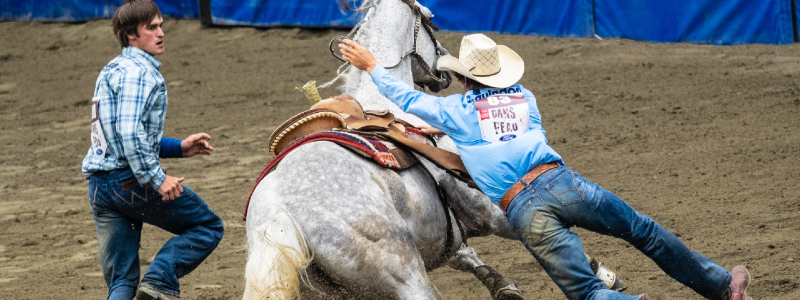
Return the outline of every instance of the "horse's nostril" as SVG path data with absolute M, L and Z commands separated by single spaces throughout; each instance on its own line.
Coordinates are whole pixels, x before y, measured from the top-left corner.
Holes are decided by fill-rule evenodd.
M 433 73 L 439 78 L 443 79 L 442 82 L 438 82 L 434 81 L 428 84 L 428 88 L 431 92 L 436 93 L 447 88 L 450 84 L 452 79 L 449 73 L 450 72 L 436 71 Z

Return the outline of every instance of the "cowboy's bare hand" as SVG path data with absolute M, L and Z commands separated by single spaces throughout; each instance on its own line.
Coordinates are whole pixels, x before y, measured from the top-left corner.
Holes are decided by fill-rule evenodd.
M 425 126 L 421 126 L 415 127 L 426 134 L 431 135 L 437 136 L 441 136 L 445 135 L 445 133 L 429 125 L 423 125 Z
M 163 201 L 169 201 L 177 199 L 183 191 L 184 191 L 180 182 L 184 181 L 184 177 L 177 178 L 167 175 L 165 179 L 161 186 L 159 187 L 158 191 L 162 196 Z
M 378 65 L 377 61 L 368 49 L 353 41 L 348 39 L 345 39 L 342 44 L 339 44 L 339 48 L 343 58 L 348 62 L 357 68 L 371 74 L 372 70 Z
M 185 139 L 181 142 L 181 148 L 183 157 L 186 158 L 194 156 L 199 154 L 206 155 L 210 155 L 214 148 L 210 146 L 209 141 L 211 137 L 205 133 L 199 133 L 190 136 Z

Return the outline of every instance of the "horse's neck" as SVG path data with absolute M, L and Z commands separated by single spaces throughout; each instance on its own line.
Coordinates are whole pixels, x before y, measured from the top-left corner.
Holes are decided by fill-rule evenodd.
M 392 66 L 398 63 L 405 52 L 412 49 L 414 42 L 414 25 L 415 15 L 405 4 L 398 0 L 381 0 L 367 14 L 364 21 L 354 39 L 369 49 L 379 63 L 384 66 Z M 415 116 L 405 113 L 396 105 L 381 95 L 369 74 L 354 68 L 350 68 L 345 94 L 351 95 L 360 102 L 365 110 L 389 110 L 397 117 L 416 126 L 426 125 L 427 124 Z M 427 61 L 431 62 L 435 60 L 435 49 L 425 30 L 420 30 L 417 50 Z M 413 87 L 413 78 L 411 64 L 411 58 L 407 57 L 395 68 L 387 70 L 407 84 Z

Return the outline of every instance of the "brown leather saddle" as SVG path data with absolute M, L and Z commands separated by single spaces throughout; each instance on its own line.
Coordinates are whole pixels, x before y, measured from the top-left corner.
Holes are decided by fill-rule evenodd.
M 310 109 L 291 118 L 278 127 L 271 135 L 269 141 L 271 155 L 275 157 L 295 141 L 306 136 L 319 132 L 331 130 L 344 131 L 361 135 L 373 139 L 385 141 L 397 147 L 398 151 L 392 151 L 401 163 L 401 169 L 414 164 L 414 155 L 419 155 L 426 158 L 455 177 L 475 188 L 475 185 L 458 155 L 428 144 L 406 133 L 407 122 L 397 119 L 387 111 L 364 111 L 360 104 L 351 96 L 342 95 L 323 100 L 314 105 Z
M 469 175 L 462 161 L 458 155 L 428 144 L 425 139 L 413 134 L 407 134 L 406 128 L 412 126 L 401 120 L 397 119 L 387 111 L 364 111 L 360 104 L 352 97 L 343 95 L 322 100 L 307 110 L 291 118 L 278 127 L 269 138 L 270 155 L 277 158 L 267 166 L 258 179 L 256 185 L 279 163 L 283 151 L 294 149 L 293 143 L 318 133 L 322 134 L 327 131 L 341 131 L 380 141 L 390 149 L 399 165 L 398 169 L 406 168 L 416 164 L 418 155 L 424 157 L 473 188 L 478 188 Z M 469 232 L 477 230 L 477 226 L 453 204 L 453 200 L 437 183 L 436 188 L 446 212 L 449 208 L 460 222 L 455 223 L 462 236 L 468 236 Z M 452 221 L 448 216 L 447 223 L 446 249 L 437 264 L 444 263 L 448 254 L 455 251 L 454 237 Z M 243 214 L 246 216 L 250 198 Z M 424 168 L 430 175 L 430 170 Z

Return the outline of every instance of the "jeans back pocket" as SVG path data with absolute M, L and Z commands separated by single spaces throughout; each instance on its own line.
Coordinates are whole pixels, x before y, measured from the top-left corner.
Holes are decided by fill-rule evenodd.
M 545 189 L 563 205 L 567 205 L 579 202 L 584 200 L 584 192 L 578 189 L 580 183 L 575 180 L 574 172 L 568 171 L 562 174 L 545 186 Z
M 126 205 L 133 206 L 138 206 L 148 201 L 149 199 L 154 193 L 150 186 L 144 186 L 140 185 L 135 177 L 133 177 L 128 179 L 122 180 L 114 184 L 113 191 L 115 193 L 116 199 Z

